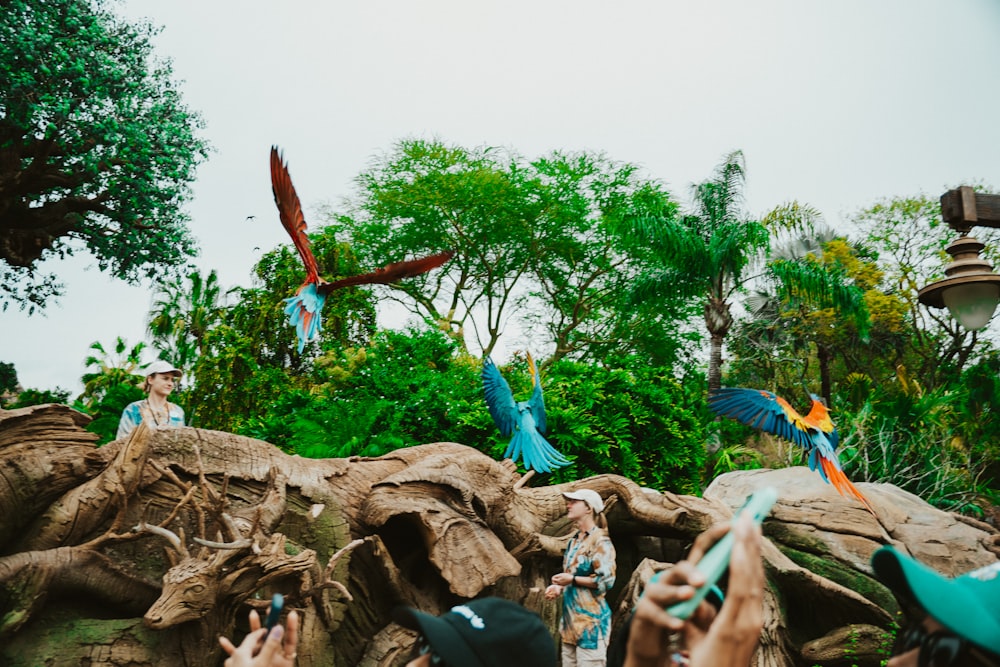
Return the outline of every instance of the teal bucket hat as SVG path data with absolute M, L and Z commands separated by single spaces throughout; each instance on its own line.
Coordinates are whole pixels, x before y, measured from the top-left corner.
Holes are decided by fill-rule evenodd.
M 872 555 L 872 565 L 876 576 L 895 593 L 903 595 L 919 605 L 924 611 L 956 635 L 993 654 L 1000 655 L 1000 561 L 953 578 L 946 577 L 908 556 L 903 555 L 891 547 L 883 547 Z

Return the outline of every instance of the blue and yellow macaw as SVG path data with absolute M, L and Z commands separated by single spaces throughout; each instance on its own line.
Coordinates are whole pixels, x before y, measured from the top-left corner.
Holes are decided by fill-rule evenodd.
M 349 277 L 330 282 L 321 279 L 318 273 L 318 264 L 312 252 L 301 203 L 293 186 L 287 166 L 277 148 L 272 146 L 270 157 L 272 191 L 282 225 L 291 237 L 306 270 L 306 278 L 293 297 L 286 298 L 284 312 L 292 326 L 296 328 L 299 354 L 303 351 L 305 343 L 317 337 L 320 329 L 321 321 L 320 314 L 328 294 L 333 290 L 350 286 L 375 283 L 386 284 L 427 272 L 441 265 L 454 255 L 452 250 L 414 260 L 395 262 L 373 272 Z
M 812 404 L 808 415 L 802 416 L 785 400 L 769 391 L 743 388 L 721 388 L 710 395 L 708 400 L 710 408 L 717 414 L 729 417 L 751 427 L 785 439 L 805 449 L 809 453 L 808 464 L 810 469 L 819 472 L 823 480 L 833 485 L 842 496 L 856 498 L 875 516 L 875 511 L 870 503 L 845 475 L 836 452 L 839 441 L 839 435 L 826 407 L 815 394 L 810 394 Z
M 534 386 L 533 393 L 528 401 L 515 402 L 511 389 L 490 357 L 484 359 L 482 373 L 485 397 L 490 414 L 503 436 L 513 436 L 503 457 L 516 461 L 521 456 L 526 469 L 546 472 L 570 464 L 569 460 L 551 446 L 543 436 L 546 430 L 545 409 L 540 379 L 534 362 L 529 352 L 527 359 Z

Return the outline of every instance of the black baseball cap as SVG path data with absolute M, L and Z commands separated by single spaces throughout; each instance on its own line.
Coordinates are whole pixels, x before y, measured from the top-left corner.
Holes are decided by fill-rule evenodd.
M 398 624 L 419 632 L 425 637 L 434 652 L 440 656 L 449 667 L 506 667 L 511 664 L 517 664 L 521 667 L 554 667 L 556 663 L 555 645 L 547 628 L 538 615 L 511 601 L 494 597 L 489 597 L 470 601 L 454 607 L 439 617 L 409 607 L 398 607 L 393 612 L 393 618 Z

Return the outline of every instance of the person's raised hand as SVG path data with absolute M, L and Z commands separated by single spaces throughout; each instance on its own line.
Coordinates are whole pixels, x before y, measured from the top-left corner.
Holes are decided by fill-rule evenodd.
M 743 516 L 734 527 L 734 543 L 729 566 L 729 591 L 720 611 L 703 599 L 687 622 L 672 616 L 665 610 L 674 604 L 691 598 L 698 587 L 705 583 L 705 576 L 694 567 L 713 545 L 732 528 L 729 522 L 713 526 L 698 536 L 687 558 L 662 573 L 648 584 L 636 608 L 629 635 L 625 667 L 666 667 L 673 664 L 673 651 L 682 647 L 688 652 L 691 667 L 734 666 L 748 665 L 756 647 L 763 622 L 762 602 L 764 579 L 760 550 L 760 529 L 749 516 Z
M 259 614 L 253 609 L 249 616 L 251 631 L 238 647 L 225 637 L 219 637 L 220 644 L 229 657 L 224 663 L 225 667 L 294 667 L 295 662 L 299 630 L 299 617 L 296 611 L 291 611 L 286 618 L 287 630 L 279 624 L 273 627 L 269 633 L 261 626 Z M 266 641 L 260 644 L 266 634 Z

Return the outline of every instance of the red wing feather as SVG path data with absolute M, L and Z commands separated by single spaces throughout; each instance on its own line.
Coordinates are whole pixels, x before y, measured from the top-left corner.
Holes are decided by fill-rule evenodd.
M 310 242 L 306 233 L 307 229 L 300 201 L 292 183 L 287 167 L 277 148 L 272 146 L 270 157 L 272 191 L 282 224 L 290 236 L 303 262 L 307 275 L 306 283 L 319 281 L 318 268 L 316 260 L 311 250 Z
M 350 286 L 366 284 L 386 284 L 425 273 L 442 265 L 453 256 L 454 251 L 448 251 L 414 260 L 403 261 L 392 263 L 371 273 L 354 276 L 320 284 L 317 290 L 322 294 L 327 294 L 336 289 Z

